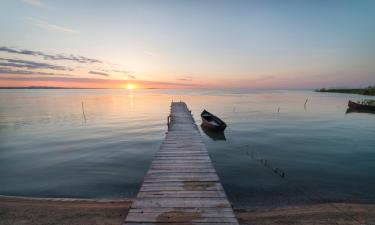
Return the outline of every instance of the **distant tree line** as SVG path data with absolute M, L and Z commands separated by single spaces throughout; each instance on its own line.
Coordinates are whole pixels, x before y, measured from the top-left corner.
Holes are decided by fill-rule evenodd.
M 375 86 L 370 86 L 366 88 L 353 89 L 343 88 L 331 88 L 329 89 L 323 88 L 315 90 L 317 92 L 326 92 L 339 93 L 356 94 L 366 95 L 371 96 L 375 96 Z

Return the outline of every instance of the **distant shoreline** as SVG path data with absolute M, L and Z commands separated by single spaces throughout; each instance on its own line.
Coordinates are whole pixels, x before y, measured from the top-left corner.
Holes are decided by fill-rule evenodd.
M 338 93 L 353 94 L 357 94 L 371 96 L 375 96 L 375 86 L 370 86 L 366 88 L 351 89 L 347 88 L 333 88 L 329 89 L 323 88 L 315 90 L 317 92 L 321 92 Z

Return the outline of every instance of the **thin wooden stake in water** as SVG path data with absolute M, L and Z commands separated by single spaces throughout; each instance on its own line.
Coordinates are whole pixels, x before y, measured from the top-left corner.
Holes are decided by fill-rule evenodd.
M 85 114 L 83 100 L 82 102 L 82 107 L 83 117 L 86 124 L 86 118 Z
M 304 104 L 304 108 L 306 111 L 306 105 L 309 99 L 307 98 Z

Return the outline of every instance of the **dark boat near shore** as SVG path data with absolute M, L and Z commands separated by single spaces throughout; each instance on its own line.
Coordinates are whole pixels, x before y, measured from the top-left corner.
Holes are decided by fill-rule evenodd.
M 205 110 L 203 110 L 203 111 L 201 114 L 202 122 L 202 126 L 212 131 L 218 131 L 216 132 L 223 131 L 224 131 L 227 125 L 226 124 L 226 123 L 216 116 L 209 112 Z
M 353 110 L 366 111 L 370 111 L 374 112 L 375 110 L 375 105 L 363 104 L 355 102 L 349 100 L 348 105 L 349 109 Z

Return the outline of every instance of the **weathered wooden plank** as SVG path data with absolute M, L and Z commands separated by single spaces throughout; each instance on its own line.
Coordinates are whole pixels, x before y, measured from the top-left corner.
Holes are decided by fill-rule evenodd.
M 203 215 L 197 212 L 193 212 L 189 213 L 183 212 L 176 210 L 174 210 L 174 211 L 162 213 L 163 214 L 147 213 L 133 213 L 128 216 L 127 221 L 130 222 L 161 222 L 174 223 L 178 223 L 185 222 L 183 223 L 196 222 L 203 222 L 208 223 L 206 222 L 216 223 L 218 222 L 223 223 L 232 222 L 232 223 L 237 221 L 234 217 L 208 217 L 207 215 Z
M 171 114 L 169 130 L 157 153 L 156 153 L 138 194 L 132 205 L 127 217 L 125 223 L 130 225 L 143 224 L 172 225 L 170 224 L 187 225 L 209 225 L 218 224 L 239 225 L 235 217 L 233 211 L 214 168 L 193 118 L 185 103 L 180 102 L 171 104 Z
M 209 166 L 181 166 L 183 165 L 177 166 L 169 166 L 157 165 L 153 165 L 149 168 L 152 170 L 174 170 L 178 171 L 185 170 L 185 171 L 190 169 L 193 173 L 194 170 L 214 170 L 214 168 Z
M 183 157 L 187 156 L 194 157 L 207 157 L 207 153 L 203 151 L 161 151 L 157 153 L 156 152 L 155 157 Z
M 199 181 L 176 181 L 172 182 L 168 182 L 167 184 L 164 185 L 180 186 L 181 185 L 205 185 L 209 186 L 207 185 L 220 184 L 221 186 L 220 182 L 215 182 L 205 181 L 207 182 Z
M 159 154 L 155 154 L 154 159 L 161 160 L 170 160 L 168 161 L 175 160 L 204 160 L 209 161 L 211 162 L 210 158 L 205 155 L 201 153 L 195 154 L 194 153 L 190 154 L 184 153 L 157 153 Z
M 159 157 L 183 157 L 187 156 L 194 157 L 198 157 L 202 156 L 203 157 L 207 157 L 207 153 L 203 151 L 193 151 L 189 152 L 183 151 L 161 151 L 157 153 L 156 152 L 155 157 L 161 156 Z
M 218 175 L 217 177 L 216 173 L 181 173 L 177 174 L 171 173 L 159 173 L 157 174 L 147 174 L 145 177 L 145 179 L 150 180 L 156 179 L 181 178 L 181 179 L 186 178 L 198 178 L 196 179 L 202 178 L 213 179 L 217 179 L 218 181 Z
M 195 161 L 189 160 L 191 161 L 185 160 L 186 161 L 179 160 L 181 161 L 165 160 L 156 160 L 150 165 L 179 165 L 184 166 L 182 165 L 191 166 L 195 166 L 204 165 L 211 166 L 211 162 L 209 161 Z
M 222 186 L 217 184 L 215 185 L 206 185 L 208 186 L 202 185 L 176 185 L 172 186 L 168 185 L 169 186 L 161 185 L 163 184 L 158 185 L 155 183 L 149 183 L 149 185 L 142 185 L 140 191 L 146 192 L 147 191 L 175 191 L 194 190 L 201 190 L 205 191 L 214 190 L 223 191 L 223 190 Z
M 173 170 L 173 168 L 175 168 L 177 172 L 178 171 L 191 169 L 193 172 L 193 170 L 202 169 L 213 169 L 213 167 L 206 165 L 192 165 L 178 164 L 180 165 L 175 164 L 165 165 L 159 164 L 155 164 L 151 166 L 150 169 L 155 170 Z
M 222 197 L 226 197 L 225 193 L 221 191 L 207 191 L 202 190 L 198 191 L 151 191 L 145 192 L 141 191 L 138 193 L 138 197 L 175 197 L 173 198 L 180 197 L 199 198 L 209 198 Z
M 179 210 L 183 210 L 185 212 L 197 212 L 211 214 L 227 214 L 228 212 L 232 212 L 232 209 L 230 208 L 179 208 Z M 130 209 L 129 212 L 142 213 L 142 212 L 147 213 L 160 213 L 167 212 L 175 210 L 175 208 L 144 208 L 140 209 Z
M 205 199 L 199 198 L 160 198 L 156 197 L 152 198 L 143 198 L 137 197 L 134 201 L 132 205 L 132 208 L 157 207 L 167 207 L 180 208 L 180 207 L 184 208 L 188 207 L 199 208 L 214 208 L 231 207 L 231 206 L 226 198 L 203 198 Z
M 207 152 L 202 150 L 198 151 L 191 151 L 183 150 L 185 151 L 177 150 L 160 150 L 155 154 L 157 155 L 176 156 L 183 155 L 200 156 L 206 156 L 207 154 Z
M 160 156 L 156 155 L 154 158 L 154 160 L 163 161 L 165 160 L 170 161 L 207 161 L 211 162 L 209 157 L 199 156 L 172 156 Z
M 171 170 L 173 171 L 162 172 L 164 173 L 158 172 L 160 173 L 153 172 L 155 171 L 146 174 L 145 179 L 152 178 L 160 178 L 173 177 L 190 178 L 194 177 L 198 178 L 203 177 L 213 177 L 218 178 L 217 174 L 214 172 L 206 172 L 204 173 L 200 171 L 196 172 L 186 173 L 186 170 L 184 174 L 183 170 L 180 170 L 175 173 L 172 173 L 175 171 Z M 210 169 L 209 167 L 208 169 Z M 160 170 L 159 168 L 158 170 Z
M 168 182 L 185 181 L 189 181 L 187 182 L 194 181 L 211 182 L 219 181 L 219 179 L 218 178 L 208 177 L 201 177 L 197 178 L 193 177 L 194 178 L 169 178 L 151 179 L 146 179 L 145 178 L 144 183 L 158 183 L 162 182 L 166 183 Z
M 153 161 L 155 163 L 189 163 L 204 162 L 211 163 L 210 159 L 204 159 L 206 158 L 198 159 L 175 159 L 161 158 L 155 157 Z
M 125 222 L 124 225 L 171 225 L 175 224 L 182 225 L 214 225 L 219 224 L 219 225 L 223 224 L 228 225 L 238 225 L 238 223 L 237 222 L 233 223 L 225 222 L 193 222 L 195 223 L 190 222 L 184 223 L 186 222 L 179 223 L 161 222 Z
M 149 170 L 147 174 L 167 173 L 172 173 L 172 172 L 177 174 L 178 173 L 186 173 L 187 169 L 185 168 L 173 168 L 173 167 L 170 169 L 155 169 Z M 202 169 L 191 167 L 190 166 L 189 171 L 192 173 L 216 173 L 216 170 L 212 168 L 206 169 Z
M 154 167 L 170 166 L 175 167 L 187 167 L 204 168 L 214 168 L 210 165 L 209 165 L 205 162 L 192 162 L 186 163 L 188 162 L 182 163 L 170 163 L 166 162 L 164 163 L 152 163 L 151 166 Z

